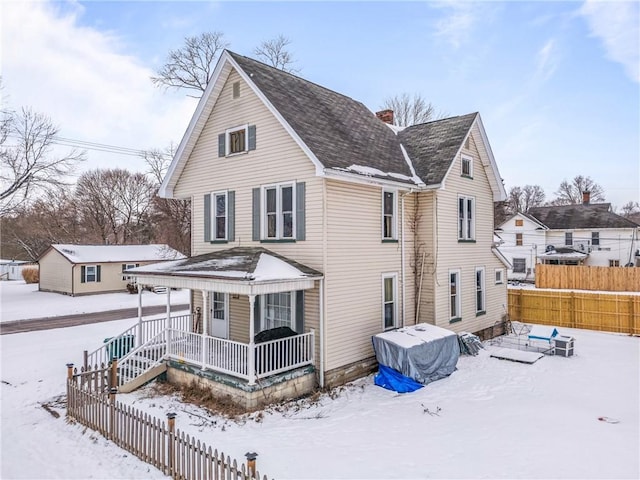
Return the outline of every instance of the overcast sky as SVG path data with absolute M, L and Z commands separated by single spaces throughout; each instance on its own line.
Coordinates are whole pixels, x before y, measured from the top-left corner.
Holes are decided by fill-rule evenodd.
M 63 138 L 142 150 L 179 143 L 197 103 L 180 92 L 167 92 L 154 87 L 149 78 L 163 63 L 169 50 L 181 47 L 185 37 L 208 31 L 223 31 L 232 51 L 249 56 L 261 41 L 282 34 L 288 36 L 300 76 L 362 102 L 375 112 L 389 96 L 404 92 L 420 94 L 450 116 L 480 111 L 506 188 L 531 184 L 541 185 L 550 201 L 562 180 L 585 174 L 603 186 L 607 200 L 618 206 L 640 199 L 640 2 L 298 2 L 11 2 L 1 2 L 3 106 L 16 109 L 26 105 L 53 118 Z M 112 167 L 145 170 L 144 162 L 139 157 L 88 150 L 89 161 L 82 168 Z

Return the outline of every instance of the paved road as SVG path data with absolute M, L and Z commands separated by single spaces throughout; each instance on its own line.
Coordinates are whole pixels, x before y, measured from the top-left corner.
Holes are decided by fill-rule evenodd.
M 75 326 L 131 318 L 136 318 L 138 314 L 138 308 L 130 308 L 99 312 L 40 318 L 11 321 L 0 323 L 0 335 L 10 334 Z M 143 316 L 159 314 L 166 312 L 166 305 L 143 307 Z M 190 309 L 188 304 L 171 305 L 171 311 L 182 311 Z

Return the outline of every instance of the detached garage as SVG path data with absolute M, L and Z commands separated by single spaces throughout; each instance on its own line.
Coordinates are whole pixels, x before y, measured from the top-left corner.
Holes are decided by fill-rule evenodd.
M 40 279 L 39 290 L 66 294 L 72 296 L 122 291 L 126 289 L 129 278 L 122 273 L 127 269 L 158 262 L 186 258 L 183 254 L 164 244 L 140 245 L 87 245 L 53 244 L 38 259 L 40 266 Z

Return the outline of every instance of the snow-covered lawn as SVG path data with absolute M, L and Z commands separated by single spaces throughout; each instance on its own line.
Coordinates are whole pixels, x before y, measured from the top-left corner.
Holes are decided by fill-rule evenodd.
M 90 295 L 73 297 L 57 293 L 45 292 L 38 291 L 38 284 L 27 284 L 23 281 L 0 281 L 0 322 L 63 315 L 78 314 L 137 307 L 138 303 L 138 296 L 126 292 Z M 166 305 L 166 294 L 157 294 L 144 290 L 142 297 L 142 306 Z M 171 304 L 189 304 L 189 290 L 171 291 Z
M 317 404 L 300 403 L 279 413 L 274 409 L 264 411 L 262 421 L 255 414 L 238 423 L 213 417 L 199 409 L 179 403 L 174 397 L 149 397 L 149 388 L 118 398 L 163 419 L 169 410 L 177 413 L 177 427 L 241 461 L 247 451 L 258 451 L 258 470 L 274 478 L 372 478 L 640 478 L 640 459 L 640 338 L 580 330 L 561 329 L 561 333 L 576 337 L 576 355 L 570 358 L 544 357 L 532 366 L 494 359 L 484 350 L 478 357 L 461 357 L 455 373 L 416 392 L 402 396 L 375 386 L 370 376 L 345 387 L 334 400 L 324 396 Z M 65 422 L 63 409 L 60 418 L 55 418 L 39 405 L 64 394 L 65 362 L 79 361 L 82 349 L 98 346 L 103 338 L 118 333 L 133 323 L 134 319 L 53 330 L 1 336 L 1 478 L 162 478 L 162 474 L 93 432 Z M 600 416 L 618 419 L 617 425 L 597 420 Z

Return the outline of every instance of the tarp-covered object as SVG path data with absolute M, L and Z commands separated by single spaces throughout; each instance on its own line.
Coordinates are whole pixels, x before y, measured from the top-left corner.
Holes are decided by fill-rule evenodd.
M 382 365 L 387 366 L 424 385 L 448 376 L 456 370 L 456 366 L 460 353 L 457 334 L 451 331 L 432 325 L 422 323 L 417 325 L 375 335 L 372 339 L 377 361 Z
M 374 376 L 374 384 L 381 387 L 401 393 L 409 393 L 422 388 L 424 385 L 410 378 L 405 376 L 393 369 L 384 365 L 380 364 L 378 373 Z

